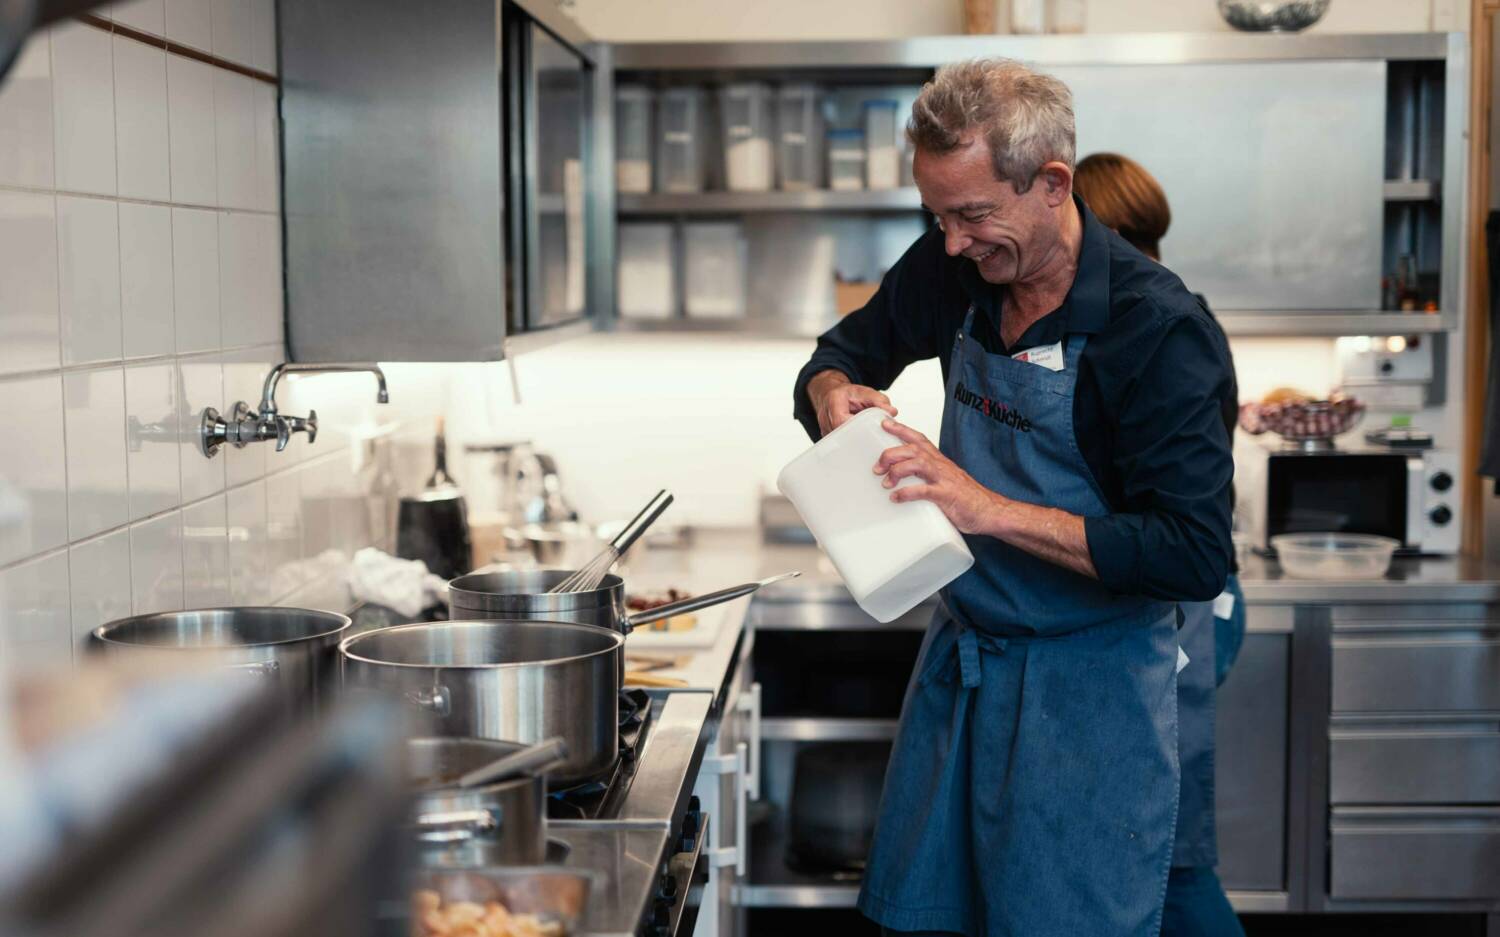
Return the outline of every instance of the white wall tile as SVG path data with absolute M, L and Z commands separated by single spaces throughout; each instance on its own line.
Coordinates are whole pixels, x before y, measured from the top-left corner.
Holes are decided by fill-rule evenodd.
M 170 199 L 168 116 L 165 51 L 122 36 L 114 36 L 113 43 L 115 90 L 118 188 L 120 196 L 161 201 Z
M 174 286 L 172 260 L 172 210 L 165 206 L 123 202 L 119 204 L 121 300 L 123 353 L 126 358 L 171 354 L 175 348 Z
M 63 377 L 68 481 L 69 538 L 77 540 L 126 523 L 129 515 L 129 496 L 126 478 L 125 413 L 124 381 L 122 368 L 111 367 L 105 369 L 65 373 Z
M 216 69 L 203 63 L 175 55 L 167 55 L 171 198 L 173 202 L 200 205 L 217 205 L 217 174 L 215 150 L 214 77 Z M 168 13 L 170 30 L 171 10 L 169 5 Z
M 0 437 L 7 441 L 7 452 L 0 478 L 0 566 L 66 544 L 68 536 L 66 475 L 64 448 L 64 417 L 61 376 L 55 373 L 0 382 L 0 394 L 8 404 L 0 409 Z
M 218 216 L 216 212 L 192 209 L 173 209 L 173 261 L 176 346 L 179 353 L 217 349 L 221 347 L 219 245 Z
M 144 614 L 161 611 L 175 611 L 183 608 L 183 557 L 181 536 L 182 512 L 175 511 L 132 525 L 129 529 L 130 542 L 132 614 Z
M 165 0 L 165 18 L 167 38 L 203 51 L 212 51 L 211 0 Z
M 257 200 L 255 108 L 254 83 L 249 77 L 221 69 L 214 69 L 214 96 L 218 193 L 218 204 L 223 207 L 254 208 Z
M 277 212 L 280 208 L 279 141 L 279 115 L 275 88 L 260 82 L 254 82 L 255 159 L 256 173 L 256 192 L 255 207 L 263 211 Z
M 109 8 L 114 21 L 156 36 L 165 36 L 165 17 L 163 0 L 127 0 L 116 4 Z
M 0 572 L 0 660 L 14 672 L 62 669 L 71 666 L 72 650 L 68 590 L 68 556 L 64 550 Z
M 267 487 L 263 480 L 230 491 L 227 498 L 230 593 L 230 603 L 234 605 L 253 605 L 268 604 L 281 593 L 272 594 L 269 587 L 271 546 L 268 540 Z
M 184 608 L 204 608 L 226 605 L 229 600 L 229 561 L 225 496 L 221 494 L 182 509 L 182 535 Z
M 132 614 L 131 591 L 130 543 L 128 529 L 121 529 L 93 539 L 73 544 L 68 551 L 71 599 L 71 628 L 75 649 L 80 651 L 87 646 L 92 628 L 110 621 Z
M 120 359 L 122 351 L 120 287 L 120 257 L 117 203 L 111 200 L 60 195 L 57 200 L 60 318 L 63 363 L 67 365 Z
M 224 381 L 224 399 L 231 407 L 235 401 L 244 400 L 252 410 L 258 408 L 265 377 L 272 364 L 264 350 L 248 349 L 227 354 L 223 357 Z M 274 451 L 274 442 L 251 444 L 239 449 L 228 447 L 223 451 L 228 487 L 240 485 L 263 476 L 266 471 L 268 451 Z
M 51 188 L 54 180 L 53 157 L 53 95 L 50 56 L 50 43 L 46 33 L 37 33 L 26 45 L 0 87 L 0 125 L 6 132 L 0 135 L 0 184 L 46 188 Z
M 249 0 L 254 8 L 253 21 L 254 34 L 253 39 L 252 62 L 253 67 L 274 74 L 277 70 L 276 0 Z
M 223 490 L 225 486 L 225 456 L 223 451 L 211 459 L 205 457 L 199 448 L 198 437 L 194 430 L 198 427 L 204 407 L 212 407 L 225 415 L 234 401 L 226 401 L 223 393 L 222 366 L 216 357 L 194 357 L 177 360 L 177 397 L 180 426 L 184 431 L 179 434 L 180 441 L 178 449 L 183 502 L 191 502 Z
M 51 194 L 0 191 L 0 349 L 0 373 L 35 370 L 58 366 L 60 360 L 57 246 L 55 199 Z
M 301 561 L 303 557 L 300 472 L 293 470 L 270 475 L 265 480 L 266 490 L 268 557 L 270 592 L 278 598 L 305 583 L 305 576 Z
M 220 321 L 224 347 L 265 343 L 268 339 L 260 319 L 260 291 L 258 277 L 262 263 L 258 217 L 244 212 L 220 212 L 219 218 Z
M 256 40 L 256 12 L 252 0 L 212 0 L 212 33 L 213 51 L 216 56 L 241 64 L 250 65 L 254 63 Z
M 54 28 L 51 37 L 54 108 L 56 186 L 63 190 L 108 194 L 116 193 L 114 79 L 111 63 L 111 34 L 92 26 L 72 22 Z
M 125 369 L 126 431 L 130 520 L 136 520 L 177 507 L 181 503 L 180 424 L 176 398 L 177 366 L 170 362 L 130 366 Z
M 254 294 L 255 310 L 251 334 L 256 343 L 282 345 L 284 341 L 284 291 L 281 249 L 281 229 L 279 216 L 258 214 L 255 218 L 258 229 Z

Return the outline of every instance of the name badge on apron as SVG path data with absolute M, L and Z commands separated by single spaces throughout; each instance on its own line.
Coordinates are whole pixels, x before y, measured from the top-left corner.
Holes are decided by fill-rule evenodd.
M 1065 366 L 1063 347 L 1061 341 L 1051 344 L 1038 346 L 1016 353 L 1011 356 L 1013 360 L 1036 364 L 1055 372 L 1063 370 Z

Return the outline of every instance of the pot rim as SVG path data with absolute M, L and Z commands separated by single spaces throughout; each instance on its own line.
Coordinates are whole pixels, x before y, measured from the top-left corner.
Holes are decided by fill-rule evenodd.
M 352 626 L 352 618 L 341 613 L 294 607 L 293 606 L 213 606 L 194 609 L 155 612 L 118 618 L 95 627 L 90 633 L 93 639 L 104 644 L 133 649 L 190 652 L 219 652 L 291 645 L 339 635 Z M 111 634 L 128 625 L 150 619 L 174 618 L 208 612 L 231 612 L 262 611 L 300 614 L 313 618 L 327 618 L 337 626 L 317 633 L 268 641 L 194 645 L 152 644 L 120 639 Z
M 624 636 L 614 631 L 596 626 L 541 619 L 460 619 L 440 622 L 419 622 L 376 629 L 342 639 L 337 647 L 343 659 L 371 665 L 431 671 L 453 670 L 460 671 L 484 671 L 559 666 L 621 651 L 624 644 Z M 598 635 L 609 636 L 611 647 L 570 656 L 531 661 L 479 664 L 455 664 L 409 663 L 382 660 L 355 653 L 351 648 L 367 637 L 395 632 L 426 630 L 442 630 L 453 626 L 478 624 L 489 625 L 524 624 L 539 624 Z
M 513 575 L 517 578 L 532 577 L 548 573 L 560 573 L 559 581 L 578 570 L 560 567 L 547 567 L 533 570 L 496 570 L 469 573 L 448 581 L 448 602 L 450 609 L 456 605 L 466 610 L 485 611 L 498 609 L 508 611 L 572 611 L 582 608 L 593 609 L 608 608 L 625 598 L 625 583 L 624 578 L 613 572 L 607 574 L 599 586 L 593 589 L 570 592 L 498 592 L 469 588 L 462 581 L 480 577 Z

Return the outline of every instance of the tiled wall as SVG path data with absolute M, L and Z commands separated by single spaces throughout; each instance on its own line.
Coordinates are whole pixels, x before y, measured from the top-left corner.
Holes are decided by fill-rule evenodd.
M 326 428 L 314 447 L 299 438 L 282 454 L 263 443 L 207 460 L 196 449 L 197 418 L 206 405 L 225 411 L 235 400 L 259 401 L 261 381 L 271 364 L 284 360 L 275 85 L 166 50 L 167 43 L 148 43 L 75 20 L 36 34 L 0 87 L 0 512 L 0 659 L 19 667 L 67 663 L 92 626 L 127 613 L 224 604 L 340 603 L 335 577 L 311 560 L 330 547 L 348 551 L 386 538 L 385 513 L 366 504 L 375 469 L 355 469 L 353 434 L 372 421 L 373 382 L 360 375 L 305 379 L 280 395 L 284 413 L 317 408 Z M 101 11 L 115 22 L 262 72 L 274 72 L 274 0 L 139 0 Z

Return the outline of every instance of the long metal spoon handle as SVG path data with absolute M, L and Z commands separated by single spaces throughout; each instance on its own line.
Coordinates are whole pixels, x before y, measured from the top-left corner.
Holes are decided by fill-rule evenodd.
M 610 544 L 621 557 L 674 501 L 673 496 L 665 490 L 657 493 L 641 512 L 636 515 L 614 539 Z
M 458 786 L 465 788 L 477 787 L 516 775 L 542 773 L 567 759 L 568 746 L 562 737 L 552 737 L 542 742 L 506 756 L 479 768 L 467 772 L 458 779 Z
M 624 620 L 626 633 L 640 625 L 662 620 L 677 615 L 695 611 L 745 596 L 773 583 L 800 576 L 800 571 L 792 571 L 755 582 L 747 583 L 699 596 L 682 600 L 657 607 L 629 616 Z

